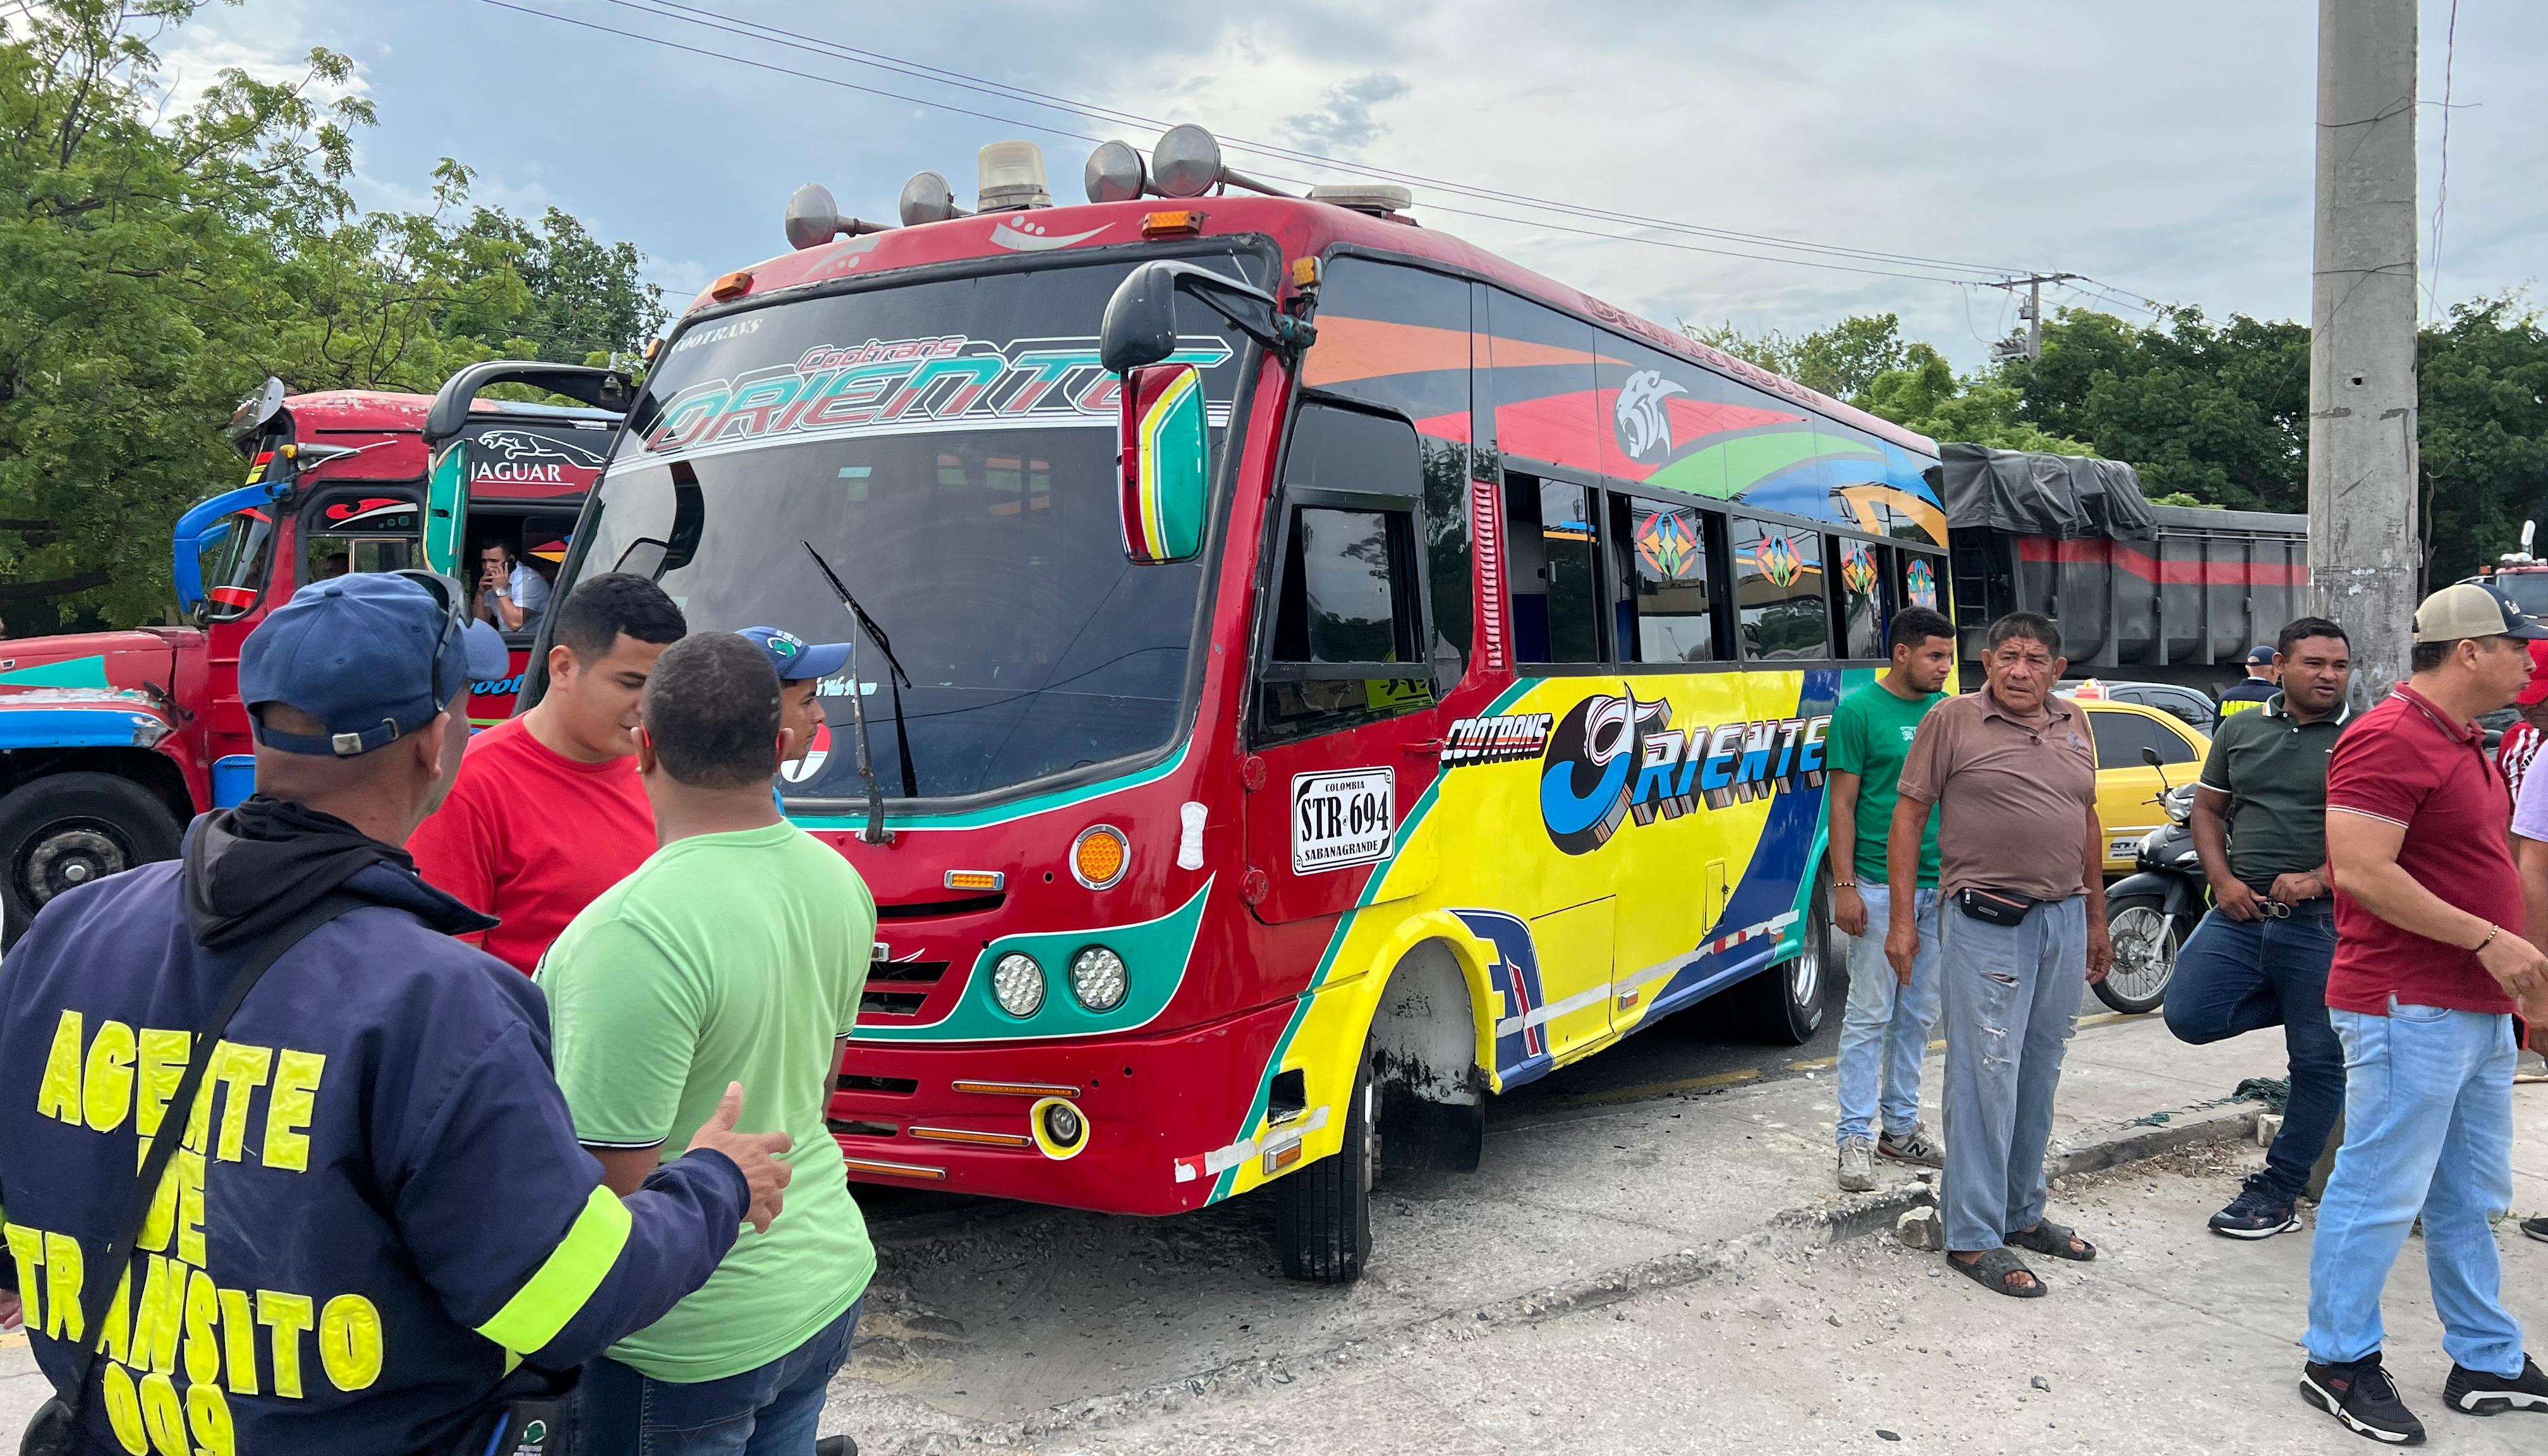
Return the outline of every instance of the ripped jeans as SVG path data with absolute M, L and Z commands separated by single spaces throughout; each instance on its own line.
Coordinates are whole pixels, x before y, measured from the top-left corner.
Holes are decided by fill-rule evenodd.
M 2032 1227 L 2043 1218 L 2048 1191 L 2044 1166 L 2062 1059 L 2075 1027 L 2085 979 L 2085 896 L 2042 903 L 2016 928 L 1991 925 L 1968 917 L 1948 897 L 1940 911 L 1946 1035 L 1944 1106 L 1947 1154 L 1941 1198 L 1949 1251 L 1971 1252 L 1999 1247 L 2008 1233 Z

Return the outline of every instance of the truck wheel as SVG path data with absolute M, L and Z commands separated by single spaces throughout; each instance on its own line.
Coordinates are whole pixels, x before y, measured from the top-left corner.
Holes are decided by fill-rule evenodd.
M 1794 1046 L 1809 1042 L 1822 1023 L 1828 974 L 1838 960 L 1833 952 L 1834 934 L 1826 890 L 1818 883 L 1809 902 L 1801 949 L 1788 961 L 1753 975 L 1732 991 L 1738 1015 L 1751 1038 L 1774 1045 Z
M 63 891 L 150 862 L 177 856 L 182 828 L 155 794 L 129 779 L 98 773 L 69 773 L 31 780 L 0 800 L 0 901 L 5 901 L 6 928 L 0 939 L 12 945 L 42 906 Z
M 1283 1272 L 1290 1279 L 1328 1284 L 1350 1283 L 1361 1277 L 1371 1249 L 1371 1194 L 1379 1164 L 1377 1098 L 1367 1046 L 1346 1112 L 1343 1142 L 1338 1152 L 1292 1173 L 1277 1184 L 1276 1239 Z

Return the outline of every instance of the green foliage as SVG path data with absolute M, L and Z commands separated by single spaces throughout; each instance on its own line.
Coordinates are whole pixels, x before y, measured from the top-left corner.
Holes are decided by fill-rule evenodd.
M 168 525 L 186 504 L 235 480 L 241 465 L 220 431 L 233 405 L 272 373 L 294 390 L 373 388 L 430 391 L 462 364 L 517 352 L 568 360 L 631 355 L 664 318 L 658 292 L 638 279 L 643 259 L 629 243 L 605 244 L 554 209 L 535 224 L 468 203 L 470 170 L 448 159 L 435 170 L 431 212 L 362 213 L 347 194 L 354 132 L 374 120 L 368 102 L 339 94 L 353 72 L 345 56 L 315 49 L 298 80 L 273 84 L 226 70 L 190 109 L 170 115 L 152 41 L 202 8 L 205 0 L 55 0 L 0 19 L 0 604 L 12 633 L 158 620 L 168 607 Z

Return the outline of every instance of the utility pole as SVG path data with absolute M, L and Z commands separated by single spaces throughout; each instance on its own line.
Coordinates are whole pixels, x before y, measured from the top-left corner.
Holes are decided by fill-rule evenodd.
M 2420 565 L 2414 518 L 2417 470 L 2416 0 L 2320 0 L 2316 146 L 2316 197 L 2308 472 L 2312 596 L 2318 611 L 2344 626 L 2352 645 L 2354 705 L 2375 702 L 2407 675 Z
M 2042 287 L 2048 283 L 2058 283 L 2075 279 L 2082 275 L 2063 272 L 2015 277 L 1983 285 L 2010 290 L 2025 286 L 2030 292 L 2021 314 L 2029 323 L 2028 338 L 2021 357 L 2038 362 L 2042 355 Z M 2003 359 L 2014 356 L 2004 350 L 2000 355 Z

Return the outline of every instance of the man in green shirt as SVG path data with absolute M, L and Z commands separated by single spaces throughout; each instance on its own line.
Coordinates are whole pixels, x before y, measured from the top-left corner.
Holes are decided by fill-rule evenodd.
M 2257 1241 L 2302 1228 L 2296 1205 L 2344 1106 L 2345 1053 L 2327 1014 L 2327 981 L 2338 943 L 2325 839 L 2328 766 L 2348 717 L 2349 642 L 2341 626 L 2325 618 L 2302 617 L 2283 627 L 2274 658 L 2281 684 L 2257 709 L 2222 719 L 2200 775 L 2189 826 L 2215 904 L 2181 947 L 2163 1012 L 2175 1037 L 2197 1046 L 2279 1025 L 2285 1032 L 2291 1085 L 2282 1128 L 2268 1151 L 2266 1164 L 2208 1225 L 2222 1236 Z
M 1849 989 L 1838 1053 L 1838 1181 L 1844 1191 L 1871 1190 L 1875 1154 L 1942 1167 L 1944 1154 L 1918 1122 L 1920 1069 L 1939 1011 L 1939 823 L 1934 806 L 1923 837 L 1914 905 L 1893 905 L 1887 882 L 1887 836 L 1896 806 L 1898 776 L 1918 724 L 1936 702 L 1955 660 L 1955 627 L 1940 612 L 1914 606 L 1895 614 L 1888 634 L 1892 663 L 1887 673 L 1838 703 L 1826 742 L 1833 915 L 1845 937 Z M 1887 931 L 1896 912 L 1916 917 L 1919 947 L 1909 977 L 1898 978 L 1884 953 Z
M 729 1082 L 748 1089 L 739 1127 L 789 1135 L 787 1160 L 806 1180 L 765 1234 L 745 1233 L 705 1285 L 586 1369 L 588 1449 L 684 1456 L 810 1456 L 828 1381 L 844 1362 L 875 1258 L 825 1121 L 842 1040 L 853 1032 L 873 942 L 875 912 L 868 892 L 844 858 L 780 818 L 771 798 L 772 777 L 793 745 L 781 718 L 780 685 L 758 645 L 730 633 L 706 633 L 675 643 L 656 664 L 645 688 L 637 757 L 662 845 L 640 867 L 582 911 L 550 950 L 536 977 L 550 1001 L 556 1067 L 582 1141 L 600 1160 L 609 1186 L 634 1188 L 661 1156 L 708 1119 Z

